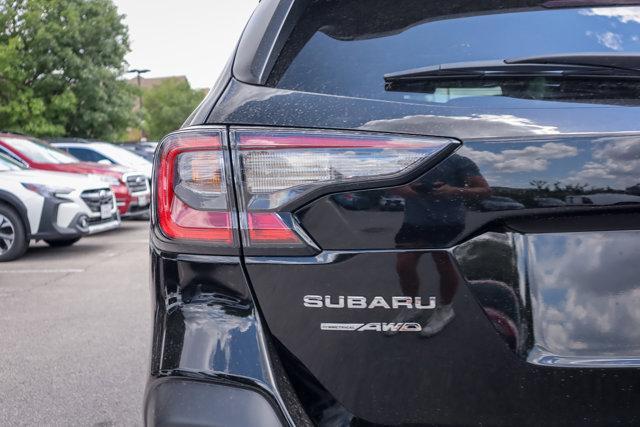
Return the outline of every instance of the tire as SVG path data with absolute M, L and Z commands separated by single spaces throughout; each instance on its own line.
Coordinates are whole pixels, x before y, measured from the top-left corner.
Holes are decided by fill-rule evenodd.
M 28 245 L 27 235 L 24 224 L 15 209 L 4 204 L 0 204 L 0 262 L 4 262 L 14 260 L 20 257 L 26 252 Z
M 44 240 L 49 246 L 54 247 L 67 247 L 72 245 L 81 239 L 78 237 L 76 238 L 60 240 Z

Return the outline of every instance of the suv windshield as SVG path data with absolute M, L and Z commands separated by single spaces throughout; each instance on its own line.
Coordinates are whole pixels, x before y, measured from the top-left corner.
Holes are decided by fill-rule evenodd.
M 31 161 L 38 163 L 75 163 L 79 160 L 63 151 L 53 147 L 43 141 L 38 140 L 34 138 L 25 138 L 3 137 L 2 140 L 26 157 Z
M 432 2 L 436 6 L 404 7 L 399 3 L 413 3 L 409 0 L 364 2 L 354 0 L 314 2 L 300 19 L 285 45 L 268 81 L 269 85 L 284 89 L 357 97 L 414 102 L 445 103 L 472 102 L 473 98 L 493 97 L 584 102 L 636 102 L 640 94 L 637 81 L 609 80 L 595 90 L 593 81 L 534 78 L 456 82 L 450 81 L 416 85 L 399 91 L 385 91 L 384 75 L 404 70 L 460 62 L 499 60 L 527 56 L 575 53 L 640 52 L 640 7 L 602 7 L 569 9 L 515 8 L 507 4 L 500 10 L 469 12 L 469 4 Z M 358 16 L 357 25 L 348 18 Z
M 15 161 L 4 155 L 0 153 L 0 172 L 7 171 L 16 171 L 26 169 L 26 168 Z

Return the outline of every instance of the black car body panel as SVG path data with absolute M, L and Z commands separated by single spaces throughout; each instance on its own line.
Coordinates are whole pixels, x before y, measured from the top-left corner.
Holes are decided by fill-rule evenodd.
M 402 333 L 390 336 L 372 331 L 353 332 L 321 331 L 319 325 L 325 322 L 344 323 L 393 322 L 392 310 L 307 309 L 300 302 L 305 294 L 332 295 L 335 303 L 339 295 L 391 296 L 403 294 L 396 270 L 399 258 L 397 252 L 329 253 L 322 259 L 302 259 L 294 264 L 287 260 L 247 260 L 247 266 L 268 324 L 275 337 L 299 359 L 331 396 L 347 409 L 343 422 L 349 422 L 351 417 L 380 425 L 450 424 L 455 425 L 506 425 L 589 424 L 608 425 L 620 422 L 631 424 L 637 422 L 637 392 L 638 372 L 618 367 L 600 368 L 536 366 L 517 356 L 497 331 L 480 307 L 469 286 L 458 274 L 449 255 L 443 252 L 410 252 L 406 255 L 420 257 L 416 270 L 422 284 L 419 295 L 441 297 L 443 282 L 457 289 L 453 303 L 457 318 L 441 333 L 429 339 Z M 594 390 L 617 390 L 615 399 L 609 395 L 594 399 Z M 310 406 L 309 411 L 324 414 L 331 406 L 327 405 L 322 411 Z M 311 277 L 316 278 L 313 286 L 295 286 L 309 281 Z M 330 421 L 319 415 L 315 422 L 322 424 Z M 291 327 L 291 318 L 299 319 L 295 326 Z M 628 328 L 620 334 L 634 334 Z
M 536 101 L 510 100 L 504 102 L 514 102 L 511 107 L 492 108 L 490 99 L 485 101 L 486 105 L 470 107 L 453 107 L 334 96 L 323 94 L 300 92 L 244 84 L 233 80 L 209 116 L 207 124 L 216 124 L 298 127 L 333 129 L 352 129 L 452 137 L 467 141 L 491 138 L 536 138 L 569 135 L 608 135 L 613 128 L 615 134 L 637 134 L 640 126 L 637 121 L 640 113 L 640 107 L 630 107 L 561 103 Z
M 265 384 L 269 383 L 266 362 L 258 357 L 248 359 L 238 356 L 237 352 L 245 351 L 253 355 L 260 355 L 259 323 L 256 318 L 255 308 L 238 259 L 231 257 L 184 257 L 173 259 L 154 254 L 153 276 L 158 278 L 160 288 L 155 291 L 162 299 L 156 301 L 158 322 L 166 326 L 165 333 L 154 340 L 158 357 L 153 364 L 153 370 L 157 372 L 178 370 L 205 373 L 220 373 L 250 378 Z M 209 267 L 215 263 L 215 270 Z
M 528 222 L 538 224 L 538 232 L 559 231 L 557 221 L 561 218 L 573 218 L 574 223 L 584 217 L 599 223 L 599 227 L 606 229 L 617 224 L 611 220 L 611 215 L 637 212 L 640 200 L 635 187 L 623 184 L 616 188 L 613 180 L 605 180 L 602 185 L 588 185 L 570 174 L 596 167 L 602 150 L 614 151 L 618 147 L 634 146 L 640 143 L 640 136 L 606 137 L 559 137 L 553 138 L 533 138 L 469 141 L 460 149 L 416 180 L 403 186 L 359 191 L 352 194 L 373 200 L 400 194 L 411 194 L 404 197 L 405 203 L 431 207 L 431 212 L 425 214 L 415 231 L 398 243 L 398 233 L 406 219 L 406 209 L 392 211 L 379 209 L 377 204 L 366 209 L 348 209 L 341 205 L 335 194 L 322 197 L 299 210 L 297 214 L 301 224 L 323 249 L 332 250 L 344 249 L 449 248 L 491 228 L 524 228 Z M 480 175 L 484 177 L 490 187 L 481 198 L 448 199 L 432 195 L 434 183 L 445 181 L 454 174 L 463 160 L 477 166 Z M 508 198 L 518 203 L 501 205 L 494 203 L 490 208 L 484 203 L 490 195 Z M 535 199 L 546 196 L 560 200 L 564 203 L 555 207 L 539 206 Z M 446 235 L 433 230 L 435 224 L 448 228 Z M 535 162 L 543 162 L 548 169 L 543 172 L 530 170 L 541 167 Z M 458 209 L 457 218 L 446 218 L 454 209 Z M 548 222 L 546 228 L 541 224 L 542 219 L 557 220 Z M 570 160 L 571 168 L 565 166 Z
M 570 17 L 578 27 L 593 23 L 616 34 L 574 32 L 556 46 L 548 45 L 548 35 L 532 36 L 520 46 L 500 45 L 478 48 L 481 55 L 494 48 L 499 59 L 513 50 L 517 56 L 599 44 L 634 52 L 633 31 L 640 33 L 639 6 L 597 8 L 601 2 L 585 5 L 517 1 L 432 3 L 413 1 L 277 2 L 262 0 L 220 82 L 187 122 L 184 131 L 212 125 L 226 131 L 229 152 L 235 150 L 234 130 L 271 128 L 335 130 L 449 138 L 458 142 L 437 159 L 394 181 L 329 190 L 310 197 L 293 209 L 290 215 L 316 246 L 298 250 L 204 247 L 169 240 L 152 217 L 152 281 L 157 300 L 151 390 L 163 377 L 187 377 L 248 387 L 267 397 L 282 422 L 297 425 L 633 425 L 640 422 L 639 281 L 640 231 L 640 102 L 623 96 L 579 97 L 569 85 L 564 95 L 521 96 L 522 92 L 491 91 L 440 98 L 442 92 L 386 93 L 383 73 L 406 69 L 425 59 L 414 56 L 392 69 L 382 70 L 399 52 L 372 65 L 380 84 L 368 93 L 369 69 L 363 70 L 360 82 L 340 93 L 342 81 L 355 81 L 350 69 L 364 67 L 374 51 L 366 43 L 389 43 L 414 31 L 437 31 L 448 36 L 465 24 L 473 31 L 496 30 L 485 22 L 521 24 L 547 17 L 555 32 Z M 442 328 L 426 335 L 410 330 L 411 324 L 428 325 L 441 306 L 449 306 L 454 314 Z M 417 319 L 399 321 L 399 300 L 424 307 Z M 336 80 L 326 79 L 320 60 L 336 53 Z M 458 44 L 432 60 L 444 64 L 467 48 Z M 243 172 L 231 152 L 236 188 Z M 337 56 L 353 52 L 360 62 Z M 241 209 L 237 192 L 234 213 Z
M 171 409 L 165 409 L 171 399 L 157 388 L 166 381 L 179 380 L 179 389 L 193 381 L 214 383 L 222 386 L 242 388 L 266 399 L 268 411 L 258 397 L 252 397 L 245 408 L 240 404 L 241 411 L 255 410 L 256 405 L 263 411 L 269 412 L 264 417 L 291 424 L 289 413 L 285 408 L 283 397 L 294 394 L 285 392 L 291 385 L 275 378 L 274 372 L 278 372 L 277 359 L 267 353 L 267 343 L 251 292 L 247 284 L 240 258 L 228 256 L 203 256 L 166 253 L 151 249 L 151 277 L 153 300 L 154 331 L 152 344 L 151 379 L 148 385 L 145 402 L 145 422 L 151 425 L 175 422 L 202 422 L 213 413 L 207 408 L 204 417 L 196 410 L 192 413 L 173 401 Z M 227 424 L 237 422 L 226 418 L 228 413 L 208 420 L 213 425 L 217 423 Z M 217 387 L 205 401 L 225 388 Z M 186 395 L 181 402 L 191 400 Z M 295 403 L 286 406 L 295 409 Z M 194 395 L 203 393 L 197 390 Z
M 176 426 L 215 425 L 222 425 L 232 427 L 243 427 L 253 425 L 257 425 L 273 427 L 281 426 L 283 421 L 278 416 L 270 402 L 263 396 L 249 388 L 228 385 L 221 381 L 215 382 L 181 378 L 169 378 L 155 383 L 145 415 L 145 422 L 150 425 Z

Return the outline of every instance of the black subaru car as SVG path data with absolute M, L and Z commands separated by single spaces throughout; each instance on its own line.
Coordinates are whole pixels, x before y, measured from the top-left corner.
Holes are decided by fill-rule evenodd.
M 538 0 L 261 0 L 248 24 L 235 52 L 214 88 L 181 128 L 164 139 L 156 151 L 151 239 L 152 286 L 155 312 L 151 367 L 145 402 L 145 420 L 148 425 L 279 426 L 558 425 L 640 425 L 640 8 L 635 1 Z

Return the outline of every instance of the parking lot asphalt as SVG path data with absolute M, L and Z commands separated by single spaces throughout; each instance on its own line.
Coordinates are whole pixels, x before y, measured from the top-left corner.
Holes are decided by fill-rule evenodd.
M 151 309 L 149 285 L 148 226 L 147 221 L 125 221 L 120 229 L 84 238 L 69 248 L 51 248 L 42 242 L 32 245 L 24 257 L 16 261 L 0 264 L 0 393 L 0 425 L 110 426 L 115 425 L 133 426 L 142 424 L 142 400 L 148 368 L 148 356 L 150 344 Z

